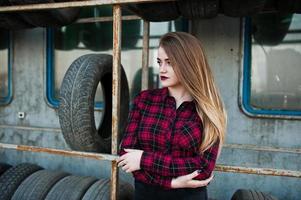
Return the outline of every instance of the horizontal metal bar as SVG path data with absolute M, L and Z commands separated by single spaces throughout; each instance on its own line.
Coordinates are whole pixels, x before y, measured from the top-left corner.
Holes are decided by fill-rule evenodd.
M 99 17 L 87 18 L 83 18 L 79 19 L 74 23 L 89 23 L 102 22 L 106 22 L 113 21 L 113 17 L 109 16 L 107 17 Z M 129 16 L 124 16 L 123 15 L 122 20 L 139 20 L 142 18 L 137 16 L 131 15 Z
M 32 146 L 20 145 L 8 144 L 0 143 L 0 148 L 17 150 L 18 151 L 25 151 L 30 152 L 45 153 L 55 155 L 75 157 L 81 157 L 99 160 L 117 161 L 118 156 L 111 155 L 107 154 L 92 153 L 76 151 L 63 150 L 48 148 L 36 147 Z M 262 168 L 253 168 L 236 166 L 216 165 L 215 170 L 215 171 L 226 172 L 240 173 L 251 174 L 261 175 L 282 176 L 300 178 L 301 178 L 301 171 L 286 170 L 282 169 Z
M 251 174 L 261 175 L 280 176 L 293 177 L 297 178 L 301 178 L 301 171 L 296 171 L 280 169 L 264 168 L 254 168 L 235 166 L 217 165 L 216 164 L 215 171 L 226 172 L 240 173 Z
M 45 153 L 50 154 L 63 156 L 78 157 L 91 158 L 89 159 L 102 160 L 114 161 L 119 157 L 117 156 L 107 154 L 93 153 L 84 152 L 76 151 L 63 150 L 50 148 L 45 148 L 32 146 L 22 145 L 8 144 L 0 143 L 0 148 L 8 149 L 12 149 L 20 151 L 24 151 L 41 153 Z
M 10 125 L 0 125 L 0 128 L 5 128 L 16 129 L 25 130 L 40 131 L 47 131 L 52 132 L 61 133 L 61 129 L 60 128 L 56 128 L 42 127 L 26 126 Z
M 276 147 L 260 146 L 248 144 L 224 144 L 223 147 L 228 148 L 241 149 L 248 150 L 265 151 L 275 152 L 288 153 L 301 154 L 301 149 L 286 148 Z
M 1 6 L 0 8 L 0 12 L 22 11 L 41 10 L 64 8 L 80 7 L 89 6 L 93 6 L 108 5 L 117 4 L 138 3 L 151 3 L 160 2 L 177 1 L 175 0 L 80 0 L 76 1 L 77 0 L 73 1 L 61 2 L 53 3 L 33 4 L 27 5 L 7 6 Z

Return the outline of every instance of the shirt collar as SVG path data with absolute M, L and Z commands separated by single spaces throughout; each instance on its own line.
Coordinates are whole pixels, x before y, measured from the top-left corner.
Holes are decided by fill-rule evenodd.
M 161 89 L 161 96 L 163 101 L 167 100 L 166 99 L 169 95 L 168 89 L 169 88 L 165 87 Z M 196 105 L 196 100 L 195 99 L 189 102 L 187 102 L 191 105 Z

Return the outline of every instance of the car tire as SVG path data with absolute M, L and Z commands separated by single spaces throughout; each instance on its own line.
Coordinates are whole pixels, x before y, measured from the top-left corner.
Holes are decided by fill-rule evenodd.
M 9 169 L 0 177 L 0 194 L 1 200 L 10 200 L 14 193 L 22 182 L 24 180 L 33 173 L 37 171 L 42 169 L 40 166 L 32 164 L 27 163 L 23 163 Z
M 73 200 L 81 200 L 83 196 L 87 190 L 93 183 L 97 181 L 97 179 L 93 177 L 89 177 L 77 176 L 72 175 L 70 176 L 65 177 L 56 183 L 51 189 L 45 198 L 45 200 L 64 200 L 68 199 Z
M 236 191 L 232 197 L 231 200 L 277 200 L 276 198 L 268 194 L 258 191 L 254 190 L 240 189 Z
M 87 191 L 83 197 L 82 200 L 105 200 L 110 199 L 110 180 L 108 179 L 100 179 L 100 180 L 94 183 Z M 118 199 L 121 200 L 132 200 L 134 195 L 134 190 L 132 186 L 128 183 L 122 182 L 119 183 L 119 188 Z
M 180 0 L 177 2 L 181 14 L 184 18 L 193 19 L 206 19 L 216 17 L 218 13 L 219 9 L 219 0 Z
M 64 26 L 70 24 L 75 21 L 78 17 L 80 13 L 80 8 L 64 8 L 60 9 L 52 9 L 45 11 L 40 11 L 20 12 L 19 14 L 26 22 L 34 26 L 39 27 L 57 27 Z M 9 0 L 12 5 L 22 5 L 31 4 L 44 3 L 59 2 L 61 1 L 53 0 L 36 0 L 38 1 L 32 0 Z
M 253 15 L 258 13 L 263 10 L 264 6 L 265 6 L 266 0 L 243 0 L 245 1 L 237 0 L 221 0 L 221 3 L 222 9 L 225 15 L 232 17 L 241 17 Z
M 46 196 L 52 187 L 60 180 L 70 174 L 65 172 L 55 171 L 43 170 L 39 170 L 28 177 L 22 182 L 13 195 L 11 200 L 44 200 Z
M 111 137 L 112 115 L 112 56 L 105 54 L 89 54 L 80 57 L 72 63 L 65 75 L 60 90 L 60 103 L 58 111 L 60 123 L 64 138 L 69 146 L 74 150 L 95 152 L 110 153 L 111 151 Z M 121 67 L 121 87 L 120 98 L 121 102 L 120 109 L 120 114 L 119 139 L 121 139 L 121 135 L 126 125 L 129 106 L 129 93 L 128 84 L 124 70 Z M 97 86 L 101 82 L 104 94 L 104 113 L 98 131 L 95 125 L 94 112 L 94 100 Z
M 176 2 L 161 2 L 157 3 L 149 3 L 133 4 L 129 4 L 126 8 L 131 11 L 145 20 L 150 21 L 156 22 L 167 21 L 173 20 L 178 18 L 180 15 Z

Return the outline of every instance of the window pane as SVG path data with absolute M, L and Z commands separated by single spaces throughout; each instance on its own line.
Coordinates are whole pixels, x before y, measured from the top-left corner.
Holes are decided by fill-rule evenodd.
M 9 77 L 8 70 L 8 54 L 9 36 L 9 32 L 5 30 L 0 30 L 0 72 L 0 98 L 1 102 L 6 98 L 9 96 L 9 90 L 8 83 L 9 85 L 8 78 Z
M 58 98 L 60 86 L 66 71 L 73 61 L 77 58 L 83 55 L 93 53 L 99 53 L 112 54 L 112 46 L 113 42 L 112 35 L 112 21 L 108 22 L 99 22 L 80 24 L 74 24 L 60 28 L 53 29 L 53 40 L 54 46 L 53 63 L 54 77 L 52 78 L 55 82 L 53 95 L 56 100 Z M 128 20 L 122 22 L 122 46 L 121 63 L 125 70 L 127 77 L 130 90 L 130 95 L 132 99 L 140 90 L 141 86 L 141 78 L 143 27 L 142 20 Z M 156 54 L 159 38 L 165 33 L 176 30 L 180 31 L 184 31 L 185 25 L 184 19 L 170 22 L 150 23 L 150 41 L 149 62 L 150 71 L 149 75 L 150 82 L 149 87 L 151 88 L 158 87 L 158 69 L 156 59 Z M 81 14 L 81 18 L 101 17 L 106 16 L 112 16 L 112 6 L 102 6 L 95 8 L 84 8 L 84 10 Z M 101 88 L 99 85 L 96 95 L 96 102 L 102 102 L 103 98 Z M 130 14 L 123 10 L 122 15 L 128 15 Z
M 273 14 L 260 15 L 252 18 L 252 36 L 251 69 L 251 105 L 256 108 L 288 110 L 301 110 L 301 26 L 301 14 Z

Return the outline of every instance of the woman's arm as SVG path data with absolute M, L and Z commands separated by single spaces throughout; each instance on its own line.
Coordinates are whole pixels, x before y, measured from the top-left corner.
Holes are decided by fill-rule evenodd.
M 138 106 L 138 104 L 140 100 L 140 93 L 133 101 L 128 117 L 128 121 L 127 126 L 124 133 L 122 141 L 120 145 L 120 150 L 119 154 L 122 155 L 126 153 L 124 150 L 126 148 L 133 148 L 131 149 L 137 148 L 137 132 L 139 124 L 141 117 L 140 112 Z
M 202 154 L 191 157 L 180 158 L 169 155 L 158 153 L 151 152 L 147 152 L 135 149 L 128 149 L 125 151 L 129 152 L 118 159 L 119 166 L 123 166 L 122 169 L 127 172 L 131 172 L 137 170 L 142 169 L 151 173 L 162 176 L 167 177 L 177 177 L 189 174 L 196 170 L 200 170 L 197 179 L 202 180 L 208 178 L 211 174 L 215 166 L 215 164 L 219 150 L 219 144 L 217 143 Z
M 208 178 L 204 180 L 195 180 L 193 179 L 199 175 L 199 171 L 194 171 L 193 173 L 186 175 L 182 176 L 172 179 L 171 184 L 171 188 L 194 188 L 207 186 L 211 181 L 213 179 L 214 175 L 212 175 Z
M 201 170 L 199 174 L 196 178 L 200 180 L 204 179 L 209 178 L 215 166 L 216 161 L 218 153 L 219 145 L 220 144 L 216 143 L 202 154 L 197 155 L 190 157 L 173 157 L 172 155 L 168 155 L 159 153 L 149 152 L 143 152 L 141 159 L 140 165 L 141 169 L 163 176 L 176 177 L 189 174 L 197 170 Z

